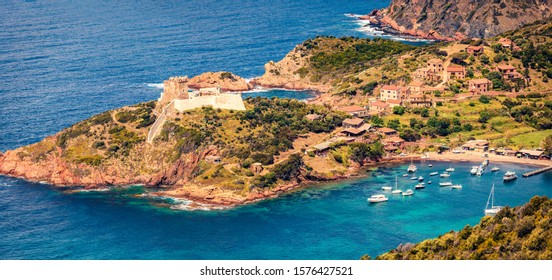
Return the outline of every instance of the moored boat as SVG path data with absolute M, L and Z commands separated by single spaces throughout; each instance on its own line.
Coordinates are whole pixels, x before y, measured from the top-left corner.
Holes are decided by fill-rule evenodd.
M 472 175 L 476 175 L 478 170 L 478 166 L 472 166 L 471 171 L 470 169 L 470 174 Z
M 424 183 L 420 183 L 416 185 L 415 188 L 416 189 L 421 189 L 425 188 L 425 184 Z
M 368 202 L 373 203 L 384 202 L 388 200 L 388 199 L 385 195 L 381 194 L 377 194 L 379 195 L 373 195 L 367 199 Z
M 410 196 L 414 194 L 414 191 L 410 189 L 409 189 L 401 194 L 404 196 Z
M 441 178 L 445 178 L 450 177 L 450 174 L 446 172 L 445 172 L 441 174 L 440 175 Z
M 453 189 L 462 189 L 462 185 L 458 184 L 455 184 L 450 187 Z
M 495 206 L 494 203 L 494 182 L 493 184 L 484 212 L 486 216 L 494 216 L 504 207 L 500 206 Z M 489 208 L 489 203 L 491 204 Z
M 395 188 L 392 192 L 392 194 L 398 194 L 402 193 L 402 190 L 398 189 L 398 181 L 396 176 L 395 184 Z
M 438 184 L 442 187 L 447 186 L 452 186 L 453 185 L 452 182 L 442 182 Z
M 493 172 L 499 171 L 501 169 L 498 167 L 494 167 L 490 170 Z
M 432 172 L 428 175 L 433 176 L 435 176 L 439 174 L 438 172 Z
M 504 182 L 513 181 L 513 180 L 517 179 L 517 177 L 516 173 L 511 171 L 507 171 L 503 177 Z

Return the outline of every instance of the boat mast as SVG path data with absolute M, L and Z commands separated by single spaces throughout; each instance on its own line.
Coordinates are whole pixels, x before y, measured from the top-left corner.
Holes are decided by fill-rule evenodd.
M 491 202 L 494 206 L 494 182 L 492 187 L 485 209 L 489 209 L 488 204 L 489 206 L 489 202 Z

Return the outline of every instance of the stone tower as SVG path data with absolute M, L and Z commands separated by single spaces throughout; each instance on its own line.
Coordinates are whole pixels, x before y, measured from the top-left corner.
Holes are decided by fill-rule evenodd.
M 162 94 L 159 100 L 159 102 L 162 107 L 169 103 L 174 99 L 189 99 L 188 92 L 188 77 L 184 77 L 171 77 L 167 80 L 164 81 L 164 89 Z

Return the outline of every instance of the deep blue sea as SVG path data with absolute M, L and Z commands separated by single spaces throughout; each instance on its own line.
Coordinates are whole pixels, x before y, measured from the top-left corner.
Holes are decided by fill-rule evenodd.
M 247 78 L 261 76 L 265 62 L 280 59 L 297 44 L 316 35 L 353 36 L 368 36 L 358 22 L 345 14 L 364 14 L 387 5 L 389 1 L 354 0 L 350 1 L 313 0 L 293 1 L 278 0 L 236 1 L 90 1 L 5 1 L 0 8 L 0 152 L 36 142 L 74 123 L 106 110 L 157 98 L 160 92 L 159 84 L 169 76 L 182 75 L 193 76 L 206 71 L 230 71 Z M 406 165 L 383 168 L 363 179 L 316 186 L 272 200 L 225 211 L 185 211 L 159 207 L 159 202 L 135 197 L 143 190 L 139 187 L 121 188 L 106 192 L 67 193 L 51 186 L 0 176 L 0 259 L 357 259 L 364 254 L 377 255 L 406 242 L 417 242 L 476 222 L 481 218 L 492 182 L 496 182 L 497 204 L 514 206 L 524 203 L 534 195 L 552 195 L 552 173 L 544 174 L 505 185 L 499 178 L 501 174 L 485 174 L 481 179 L 467 175 L 471 163 L 460 163 L 451 180 L 465 185 L 462 190 L 439 188 L 436 183 L 410 197 L 393 197 L 385 203 L 370 206 L 365 198 L 380 191 L 381 186 L 393 183 L 395 174 L 403 175 Z M 275 90 L 245 94 L 306 99 L 311 93 Z M 532 167 L 498 164 L 502 169 L 522 172 Z M 413 187 L 413 182 L 399 176 L 400 187 Z M 430 169 L 420 162 L 420 174 L 426 176 Z M 433 163 L 436 170 L 444 170 L 448 164 Z

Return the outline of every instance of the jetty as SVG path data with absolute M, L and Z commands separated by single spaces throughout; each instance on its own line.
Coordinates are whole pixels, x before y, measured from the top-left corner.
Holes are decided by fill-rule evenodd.
M 551 166 L 545 167 L 529 172 L 523 174 L 523 177 L 528 177 L 542 173 L 547 171 L 552 170 L 552 164 Z

